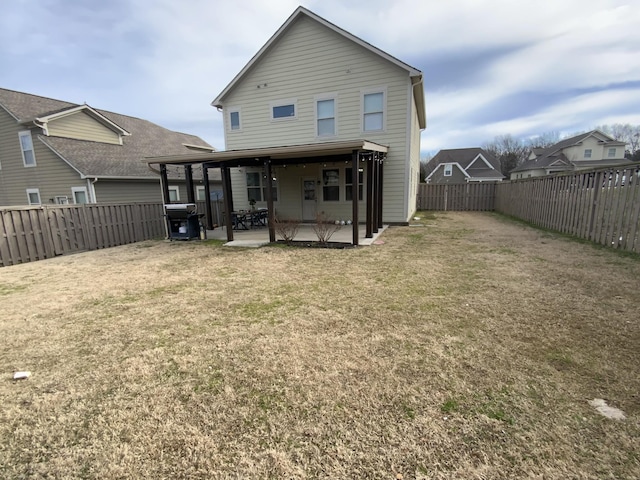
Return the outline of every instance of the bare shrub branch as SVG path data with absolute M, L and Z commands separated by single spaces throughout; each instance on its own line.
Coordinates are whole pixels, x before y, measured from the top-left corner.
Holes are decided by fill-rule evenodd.
M 326 244 L 330 239 L 334 233 L 341 229 L 341 224 L 335 222 L 331 220 L 323 213 L 316 214 L 316 222 L 313 229 L 317 236 L 318 240 L 321 244 Z
M 301 221 L 297 219 L 283 218 L 275 217 L 275 230 L 278 235 L 287 243 L 291 243 L 294 239 L 298 232 L 300 227 Z

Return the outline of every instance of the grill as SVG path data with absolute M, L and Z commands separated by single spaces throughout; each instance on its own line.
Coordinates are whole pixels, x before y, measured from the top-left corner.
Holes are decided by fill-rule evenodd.
M 196 239 L 200 238 L 201 225 L 199 220 L 203 215 L 197 213 L 197 204 L 187 203 L 185 204 L 165 204 L 165 215 L 167 219 L 169 236 L 170 240 L 178 239 L 185 240 Z

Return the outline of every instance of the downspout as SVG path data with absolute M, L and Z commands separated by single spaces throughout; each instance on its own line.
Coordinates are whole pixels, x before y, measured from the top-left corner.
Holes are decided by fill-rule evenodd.
M 87 180 L 89 185 L 89 189 L 91 197 L 94 201 L 89 203 L 97 203 L 97 199 L 95 191 L 95 183 L 97 183 L 98 179 L 96 176 L 91 182 L 88 178 Z

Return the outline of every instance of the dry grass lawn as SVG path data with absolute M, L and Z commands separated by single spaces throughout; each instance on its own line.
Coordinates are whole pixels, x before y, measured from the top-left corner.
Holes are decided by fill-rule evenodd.
M 421 226 L 391 228 L 383 234 L 384 245 L 342 250 L 284 248 L 234 249 L 210 242 L 148 242 L 0 269 L 0 368 L 0 478 L 167 478 L 323 478 L 340 479 L 451 478 L 640 479 L 640 260 L 514 223 L 491 213 L 422 214 Z M 587 402 L 598 397 L 627 413 L 624 422 L 601 417 Z M 30 380 L 12 381 L 16 370 L 32 371 Z

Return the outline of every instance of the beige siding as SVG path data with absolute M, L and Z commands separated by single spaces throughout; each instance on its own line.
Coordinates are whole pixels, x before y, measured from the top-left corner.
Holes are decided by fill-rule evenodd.
M 116 181 L 99 179 L 94 185 L 96 197 L 96 201 L 100 203 L 117 203 L 124 202 L 128 203 L 143 202 L 158 202 L 162 201 L 162 194 L 159 177 L 157 181 Z
M 87 186 L 86 181 L 80 179 L 80 175 L 56 155 L 38 139 L 37 129 L 32 131 L 32 139 L 36 161 L 36 167 L 24 168 L 18 136 L 18 132 L 25 130 L 4 109 L 0 108 L 0 205 L 23 205 L 28 204 L 26 189 L 31 188 L 39 189 L 42 203 L 49 203 L 54 200 L 56 196 L 67 196 L 72 203 L 71 187 L 76 186 L 80 187 Z
M 306 17 L 301 17 L 246 75 L 224 100 L 225 106 L 241 108 L 242 131 L 230 132 L 228 114 L 224 115 L 226 142 L 226 149 L 232 149 L 312 143 L 323 140 L 316 137 L 316 128 L 314 98 L 318 94 L 336 93 L 337 136 L 326 139 L 330 141 L 362 138 L 390 146 L 384 168 L 384 222 L 406 222 L 411 205 L 407 205 L 409 147 L 410 138 L 407 134 L 409 108 L 407 103 L 410 80 L 407 72 L 323 26 Z M 361 101 L 362 90 L 378 87 L 386 92 L 386 131 L 381 133 L 362 132 Z M 296 99 L 297 119 L 272 122 L 270 106 L 273 101 Z M 234 192 L 245 188 L 244 177 L 238 177 L 237 169 L 232 169 Z M 237 208 L 248 208 L 242 198 L 234 196 Z
M 118 134 L 82 111 L 81 111 L 49 122 L 48 125 L 48 132 L 50 136 L 54 136 L 70 138 L 115 144 L 120 144 L 120 138 Z
M 410 152 L 410 193 L 408 197 L 408 212 L 410 218 L 415 213 L 417 206 L 417 193 L 418 185 L 420 181 L 419 177 L 420 173 L 420 130 L 416 106 L 414 101 L 411 101 L 411 105 Z

